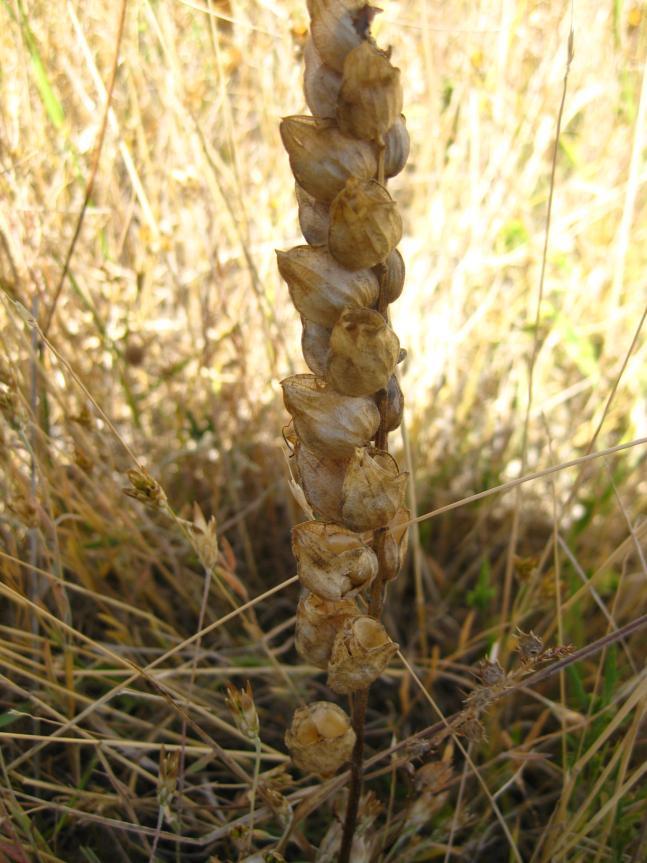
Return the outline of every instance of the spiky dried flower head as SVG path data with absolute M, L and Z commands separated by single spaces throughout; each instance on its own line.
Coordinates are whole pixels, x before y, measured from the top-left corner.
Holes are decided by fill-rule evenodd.
M 384 186 L 374 180 L 364 180 L 351 177 L 332 202 L 330 210 L 329 249 L 334 258 L 347 269 L 354 270 L 372 267 L 384 260 L 401 239 L 403 229 L 402 220 L 395 203 Z
M 131 487 L 122 489 L 126 495 L 135 499 L 153 509 L 160 509 L 165 507 L 167 503 L 166 495 L 161 485 L 142 467 L 139 467 L 128 470 L 127 474 Z
M 391 640 L 383 625 L 372 617 L 362 616 L 345 622 L 335 639 L 328 667 L 328 685 L 336 692 L 344 694 L 367 688 L 381 675 L 391 658 L 397 651 L 398 645 Z
M 312 375 L 295 375 L 281 381 L 285 405 L 292 417 L 296 434 L 303 444 L 313 452 L 326 458 L 342 459 L 351 457 L 356 447 L 366 445 L 374 436 L 380 424 L 380 413 L 371 397 L 353 397 L 339 394 L 324 382 Z
M 276 251 L 279 272 L 287 284 L 291 299 L 299 313 L 307 320 L 332 329 L 345 308 L 357 308 L 374 305 L 379 295 L 379 283 L 376 274 L 368 268 L 360 268 L 351 272 L 332 257 L 325 246 L 300 245 L 285 252 Z
M 400 351 L 399 339 L 380 313 L 369 308 L 349 309 L 344 310 L 332 330 L 326 373 L 326 378 L 338 392 L 355 396 L 368 395 L 386 387 L 396 365 Z
M 367 448 L 359 448 L 354 451 L 345 475 L 342 490 L 342 519 L 344 524 L 352 530 L 358 532 L 371 531 L 388 525 L 402 505 L 405 494 L 408 474 L 400 472 L 396 461 L 389 453 Z
M 403 99 L 400 78 L 400 70 L 391 64 L 388 53 L 379 49 L 371 39 L 363 41 L 349 52 L 344 61 L 342 82 L 337 107 L 337 120 L 342 131 L 358 138 L 382 143 L 387 132 L 400 117 Z
M 323 778 L 331 776 L 350 758 L 356 739 L 349 717 L 342 708 L 332 702 L 318 701 L 295 710 L 290 729 L 286 732 L 285 741 L 295 764 L 306 773 L 314 773 Z
M 227 694 L 226 703 L 232 713 L 236 725 L 241 732 L 251 739 L 257 739 L 260 727 L 259 720 L 254 701 L 253 694 L 250 682 L 247 681 L 244 689 L 239 689 L 229 682 L 227 685 Z
M 323 599 L 337 601 L 354 596 L 374 579 L 378 570 L 378 563 L 374 552 L 358 535 L 338 524 L 310 521 L 296 525 L 292 530 L 292 549 L 297 562 L 298 575 L 303 586 Z
M 476 673 L 485 686 L 495 686 L 503 682 L 506 676 L 503 668 L 497 660 L 491 660 L 486 657 L 479 662 L 476 669 Z
M 534 663 L 540 656 L 544 649 L 544 642 L 542 638 L 538 636 L 531 630 L 530 633 L 525 633 L 521 630 L 517 628 L 517 635 L 518 643 L 517 647 L 522 663 Z
M 300 599 L 297 607 L 295 633 L 295 647 L 302 658 L 320 668 L 327 668 L 334 640 L 339 630 L 347 619 L 358 616 L 359 612 L 353 600 L 328 601 L 314 594 L 307 592 Z
M 377 168 L 376 158 L 370 143 L 349 137 L 341 133 L 334 121 L 304 116 L 288 116 L 281 121 L 280 132 L 283 144 L 288 154 L 291 168 L 297 182 L 318 201 L 330 203 L 343 188 L 349 178 L 369 179 L 375 175 Z

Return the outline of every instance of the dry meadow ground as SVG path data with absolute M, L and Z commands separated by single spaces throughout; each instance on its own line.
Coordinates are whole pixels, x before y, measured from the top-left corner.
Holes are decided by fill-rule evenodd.
M 279 380 L 301 367 L 298 318 L 277 272 L 274 251 L 300 243 L 291 173 L 277 132 L 280 116 L 303 112 L 302 53 L 308 19 L 302 0 L 1 0 L 0 16 L 0 860 L 54 862 L 323 860 L 338 827 L 343 781 L 320 783 L 291 766 L 282 738 L 291 713 L 302 701 L 328 697 L 322 672 L 304 665 L 293 649 L 293 619 L 297 596 L 289 527 L 303 518 L 288 486 Z M 407 282 L 393 322 L 408 355 L 402 370 L 407 432 L 392 434 L 392 446 L 411 473 L 410 504 L 423 519 L 411 529 L 409 561 L 389 595 L 385 623 L 403 653 L 371 691 L 367 733 L 373 799 L 365 802 L 366 861 L 468 861 L 472 863 L 641 863 L 647 859 L 646 629 L 621 638 L 613 634 L 647 614 L 647 342 L 644 323 L 647 298 L 647 6 L 626 0 L 574 0 L 574 46 L 555 164 L 550 235 L 542 274 L 556 124 L 563 90 L 571 9 L 564 0 L 385 0 L 376 30 L 402 70 L 413 156 L 391 187 L 404 215 Z M 516 682 L 481 715 L 483 727 L 410 739 L 479 692 L 474 667 L 489 652 Z M 524 685 L 515 628 L 579 650 L 608 635 L 607 646 Z M 238 728 L 226 703 L 226 684 L 251 682 L 261 725 L 258 750 Z

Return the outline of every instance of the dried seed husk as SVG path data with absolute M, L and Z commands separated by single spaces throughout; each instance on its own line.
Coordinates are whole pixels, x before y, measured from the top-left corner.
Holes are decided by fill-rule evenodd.
M 308 773 L 313 773 L 323 778 L 331 777 L 350 757 L 355 743 L 356 736 L 348 716 L 342 708 L 332 702 L 318 701 L 297 709 L 294 714 L 291 725 L 285 735 L 285 742 L 297 767 Z
M 328 667 L 328 684 L 336 693 L 345 694 L 369 687 L 383 672 L 392 656 L 397 652 L 398 645 L 392 641 L 381 623 L 370 616 L 360 616 L 345 622 L 335 638 Z
M 345 475 L 342 490 L 342 520 L 344 525 L 357 532 L 375 530 L 388 525 L 402 505 L 405 493 L 408 474 L 400 472 L 396 461 L 390 454 L 379 450 L 370 450 L 366 448 L 357 448 L 354 453 Z
M 380 420 L 379 411 L 370 397 L 349 397 L 338 393 L 313 375 L 302 374 L 289 377 L 281 381 L 286 409 L 292 415 L 297 436 L 308 449 L 324 458 L 345 459 L 353 454 L 355 447 L 366 445 L 375 436 Z
M 302 245 L 293 248 L 286 252 L 277 251 L 277 263 L 281 275 L 287 283 L 291 299 L 301 315 L 308 320 L 328 328 L 333 327 L 344 308 L 370 306 L 376 302 L 379 294 L 379 283 L 375 273 L 366 268 L 350 271 L 333 258 L 326 247 Z
M 324 377 L 330 343 L 331 330 L 321 325 L 302 317 L 302 323 L 303 327 L 301 343 L 303 356 L 308 366 L 313 373 L 320 377 Z
M 384 262 L 384 268 L 383 272 L 378 274 L 378 278 L 382 279 L 381 283 L 383 295 L 387 303 L 392 303 L 400 297 L 403 289 L 405 278 L 405 265 L 401 254 L 396 247 L 389 254 Z
M 375 180 L 362 180 L 351 177 L 341 192 L 334 198 L 330 209 L 329 250 L 337 261 L 350 271 L 374 266 L 384 260 L 402 238 L 402 221 L 395 202 L 384 187 Z
M 347 54 L 361 42 L 364 34 L 361 27 L 361 14 L 368 6 L 361 0 L 308 0 L 307 4 L 311 20 L 311 34 L 313 42 L 321 58 L 328 66 L 341 73 Z
M 360 615 L 353 600 L 341 600 L 335 602 L 323 599 L 312 593 L 306 591 L 299 601 L 296 614 L 295 637 L 295 647 L 300 656 L 308 662 L 320 668 L 327 668 L 335 636 L 346 620 Z
M 350 51 L 344 60 L 343 77 L 337 107 L 337 119 L 340 129 L 347 134 L 370 141 L 382 142 L 386 133 L 401 115 L 403 98 L 400 80 L 400 70 L 392 65 L 386 52 L 379 49 L 372 40 L 365 40 Z
M 410 151 L 410 139 L 404 115 L 400 115 L 387 132 L 384 139 L 385 146 L 384 159 L 384 172 L 387 179 L 394 177 L 403 170 L 408 159 Z
M 334 121 L 307 116 L 291 116 L 283 119 L 280 124 L 280 133 L 285 148 L 288 153 L 291 168 L 297 182 L 318 201 L 329 203 L 343 188 L 349 177 L 369 178 L 374 176 L 377 168 L 376 158 L 370 143 L 349 137 L 341 133 Z
M 318 201 L 295 182 L 295 189 L 298 208 L 298 217 L 301 230 L 308 244 L 313 246 L 326 245 L 330 221 L 329 216 L 329 205 Z
M 348 464 L 348 460 L 336 460 L 323 457 L 311 452 L 303 444 L 297 443 L 291 460 L 297 480 L 302 489 L 307 502 L 318 519 L 337 522 L 341 522 L 342 490 L 344 478 Z
M 324 118 L 335 118 L 337 102 L 342 81 L 342 76 L 336 71 L 323 62 L 313 43 L 311 35 L 306 40 L 304 51 L 304 60 L 305 64 L 304 77 L 304 93 L 307 105 L 314 116 Z
M 393 431 L 399 427 L 402 421 L 404 406 L 404 397 L 398 380 L 396 376 L 392 375 L 388 382 L 387 391 L 387 397 L 385 419 L 385 424 L 387 432 Z
M 378 571 L 377 557 L 372 549 L 364 543 L 360 537 L 341 525 L 316 521 L 309 521 L 296 525 L 292 530 L 292 549 L 297 562 L 297 572 L 302 585 L 321 598 L 332 601 L 351 598 L 371 583 Z
M 399 508 L 394 517 L 388 525 L 388 532 L 393 538 L 398 546 L 400 564 L 403 564 L 406 558 L 408 547 L 409 527 L 408 523 L 411 518 L 410 510 L 404 507 Z
M 399 339 L 380 313 L 367 308 L 345 309 L 332 330 L 326 372 L 326 380 L 339 392 L 349 395 L 368 395 L 386 387 L 396 365 L 400 350 Z

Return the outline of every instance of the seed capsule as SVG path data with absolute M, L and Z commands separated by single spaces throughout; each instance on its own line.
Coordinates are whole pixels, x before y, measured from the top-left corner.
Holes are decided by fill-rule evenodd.
M 375 180 L 361 180 L 351 177 L 343 189 L 333 200 L 330 211 L 329 249 L 336 260 L 350 271 L 374 266 L 385 259 L 400 240 L 402 235 L 402 221 L 395 203 L 385 188 Z
M 386 428 L 387 432 L 393 431 L 399 427 L 402 421 L 404 406 L 404 397 L 398 380 L 396 376 L 392 375 L 388 382 L 387 391 L 386 422 Z
M 306 241 L 313 246 L 326 245 L 329 227 L 329 205 L 318 201 L 304 190 L 299 184 L 295 182 L 295 190 L 298 208 L 298 217 L 301 230 Z
M 342 76 L 323 62 L 314 45 L 311 36 L 305 42 L 304 53 L 305 68 L 304 75 L 304 92 L 307 105 L 314 116 L 324 118 L 335 118 L 338 97 L 342 81 Z
M 295 641 L 296 650 L 304 660 L 320 668 L 327 668 L 334 640 L 339 630 L 347 619 L 356 617 L 359 613 L 353 600 L 343 600 L 334 602 L 323 599 L 312 593 L 306 593 L 299 601 L 296 614 Z
M 349 395 L 368 395 L 386 387 L 397 362 L 400 350 L 400 342 L 380 313 L 367 308 L 345 309 L 332 330 L 326 373 L 326 378 L 337 391 Z
M 303 326 L 301 343 L 303 356 L 308 366 L 313 373 L 320 377 L 324 377 L 325 373 L 330 343 L 331 330 L 321 325 L 302 317 L 302 324 Z
M 375 553 L 356 534 L 340 525 L 315 521 L 310 521 L 296 525 L 292 530 L 292 549 L 297 562 L 298 576 L 303 586 L 323 599 L 334 601 L 352 598 L 373 580 L 379 568 Z
M 387 179 L 395 176 L 403 170 L 408 159 L 410 151 L 410 139 L 404 115 L 401 115 L 393 124 L 386 134 L 384 140 L 385 144 L 384 163 L 385 176 Z
M 384 262 L 384 271 L 382 277 L 382 289 L 384 297 L 387 303 L 392 303 L 400 297 L 403 289 L 405 277 L 405 265 L 401 254 L 396 247 L 389 254 Z
M 397 652 L 398 646 L 392 641 L 381 623 L 371 617 L 360 616 L 354 619 L 347 620 L 335 638 L 328 668 L 328 685 L 336 692 L 344 694 L 369 687 L 383 672 L 392 656 Z
M 328 203 L 341 191 L 349 177 L 367 179 L 374 176 L 377 169 L 376 158 L 370 143 L 349 137 L 341 133 L 333 121 L 306 116 L 291 116 L 283 119 L 280 124 L 280 134 L 296 181 L 317 200 Z
M 313 452 L 325 458 L 341 459 L 348 458 L 353 454 L 355 447 L 366 445 L 374 436 L 380 424 L 379 411 L 370 397 L 350 397 L 339 394 L 313 375 L 293 375 L 281 381 L 285 406 L 292 416 L 296 433 L 301 442 Z
M 406 488 L 408 473 L 400 473 L 395 459 L 385 452 L 364 448 L 355 450 L 345 475 L 342 491 L 342 520 L 344 525 L 359 533 L 378 529 L 389 524 L 402 504 Z
M 348 53 L 359 44 L 364 36 L 362 29 L 362 13 L 366 19 L 366 8 L 370 9 L 363 0 L 308 0 L 307 4 L 311 19 L 311 33 L 313 42 L 323 62 L 338 72 L 342 72 L 345 59 Z
M 337 120 L 341 130 L 347 134 L 367 140 L 382 142 L 386 133 L 400 116 L 402 109 L 402 88 L 400 82 L 400 70 L 391 64 L 386 52 L 380 50 L 372 40 L 365 40 L 350 51 L 344 60 L 343 77 L 337 107 Z
M 301 245 L 286 252 L 277 251 L 278 268 L 288 287 L 292 301 L 301 315 L 308 320 L 331 329 L 345 308 L 371 306 L 376 302 L 379 294 L 379 285 L 377 277 L 369 268 L 358 268 L 350 271 L 335 260 L 325 247 Z
M 313 773 L 323 778 L 330 777 L 350 758 L 356 739 L 349 717 L 342 708 L 331 702 L 318 701 L 295 710 L 290 729 L 286 732 L 285 741 L 295 764 L 306 773 Z
M 294 465 L 294 473 L 308 503 L 317 518 L 324 521 L 341 522 L 342 492 L 343 482 L 349 460 L 335 460 L 323 457 L 311 452 L 297 441 L 294 453 L 290 458 L 290 463 Z

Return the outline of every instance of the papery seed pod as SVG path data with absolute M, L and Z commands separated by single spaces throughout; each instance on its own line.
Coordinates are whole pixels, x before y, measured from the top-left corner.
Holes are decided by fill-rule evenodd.
M 345 475 L 342 491 L 342 520 L 344 525 L 357 532 L 369 531 L 387 526 L 401 506 L 404 498 L 408 474 L 399 472 L 397 462 L 388 453 L 365 448 L 355 450 Z
M 343 483 L 349 460 L 336 460 L 323 457 L 311 452 L 303 444 L 297 443 L 294 453 L 290 458 L 291 465 L 294 464 L 294 472 L 297 480 L 303 491 L 307 502 L 319 520 L 341 522 L 342 492 Z
M 375 180 L 362 181 L 351 176 L 343 189 L 333 200 L 330 210 L 329 249 L 336 260 L 350 271 L 374 266 L 384 260 L 402 237 L 402 221 L 396 205 L 386 189 Z
M 342 81 L 342 76 L 336 71 L 324 63 L 316 49 L 311 36 L 306 39 L 304 50 L 304 60 L 305 64 L 304 77 L 304 93 L 307 105 L 314 116 L 324 118 L 335 118 L 337 102 Z
M 370 583 L 378 572 L 378 563 L 375 553 L 353 532 L 340 525 L 315 521 L 310 521 L 296 525 L 292 530 L 292 549 L 297 562 L 297 572 L 303 586 L 323 599 L 334 601 L 351 598 Z
M 311 20 L 311 34 L 313 42 L 323 62 L 338 72 L 342 72 L 345 59 L 348 53 L 360 43 L 365 34 L 362 29 L 362 12 L 366 18 L 364 10 L 371 8 L 362 0 L 308 0 L 307 4 Z
M 308 366 L 313 373 L 320 377 L 324 377 L 325 373 L 330 343 L 331 330 L 319 324 L 302 317 L 302 323 L 303 327 L 301 344 L 303 356 Z
M 401 115 L 393 124 L 386 134 L 384 140 L 385 145 L 384 160 L 384 172 L 387 179 L 394 177 L 402 171 L 408 159 L 410 151 L 410 139 L 404 115 Z
M 379 285 L 376 274 L 367 268 L 356 268 L 351 272 L 334 259 L 325 247 L 301 245 L 286 252 L 276 251 L 279 272 L 286 282 L 294 305 L 303 317 L 328 328 L 333 327 L 344 308 L 372 306 L 379 296 Z
M 387 386 L 387 399 L 385 423 L 387 432 L 393 431 L 399 427 L 402 421 L 404 406 L 404 397 L 398 380 L 396 376 L 392 374 Z
M 405 277 L 405 268 L 404 261 L 401 254 L 396 247 L 389 254 L 384 262 L 384 269 L 382 277 L 381 288 L 383 296 L 387 303 L 392 303 L 400 297 L 403 289 Z
M 298 208 L 298 216 L 301 232 L 310 246 L 326 245 L 330 221 L 329 216 L 329 205 L 318 201 L 295 182 L 295 190 Z
M 291 726 L 285 735 L 285 742 L 290 751 L 294 763 L 305 772 L 315 774 L 323 778 L 330 777 L 349 759 L 355 744 L 356 737 L 349 718 L 343 709 L 331 702 L 318 701 L 295 710 Z
M 326 373 L 326 380 L 339 392 L 349 395 L 368 395 L 386 387 L 397 362 L 400 350 L 400 344 L 398 338 L 380 313 L 367 308 L 345 309 L 332 330 Z
M 353 600 L 329 601 L 307 591 L 300 599 L 297 607 L 295 633 L 295 648 L 303 659 L 320 668 L 327 668 L 334 640 L 346 620 L 360 615 Z
M 294 375 L 282 381 L 285 406 L 293 417 L 295 430 L 302 443 L 313 452 L 325 458 L 342 459 L 351 457 L 356 447 L 366 445 L 374 436 L 380 424 L 379 411 L 370 397 L 350 397 L 339 394 L 313 375 Z
M 381 540 L 383 544 L 380 555 L 380 574 L 385 583 L 394 580 L 399 574 L 402 564 L 399 545 L 391 532 L 386 531 Z
M 397 652 L 398 645 L 392 641 L 381 623 L 370 616 L 361 616 L 345 622 L 335 639 L 328 668 L 328 685 L 336 692 L 343 694 L 366 688 L 383 672 L 392 656 Z
M 409 527 L 409 522 L 411 519 L 411 512 L 405 507 L 400 507 L 388 526 L 388 531 L 393 537 L 398 545 L 400 556 L 400 565 L 404 563 L 406 556 L 408 547 Z
M 400 70 L 392 65 L 386 52 L 379 49 L 372 40 L 365 40 L 350 51 L 344 60 L 342 84 L 339 94 L 336 114 L 340 129 L 347 134 L 370 141 L 383 142 L 386 133 L 401 115 L 403 98 L 400 80 Z
M 376 158 L 370 143 L 343 135 L 333 121 L 306 116 L 293 116 L 282 119 L 280 126 L 280 134 L 296 181 L 317 200 L 328 203 L 342 190 L 349 177 L 369 178 L 374 176 L 377 169 Z

